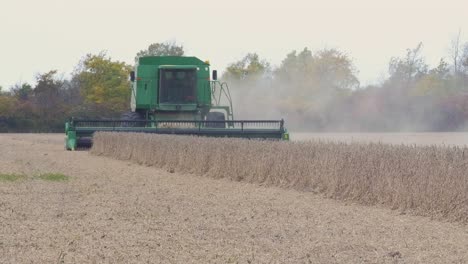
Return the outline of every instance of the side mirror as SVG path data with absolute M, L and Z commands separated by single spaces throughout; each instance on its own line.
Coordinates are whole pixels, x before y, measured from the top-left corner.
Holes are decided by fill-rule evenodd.
M 213 80 L 217 80 L 217 70 L 213 70 L 212 73 L 212 78 Z
M 135 73 L 136 72 L 132 71 L 130 73 L 130 81 L 133 82 L 135 81 Z

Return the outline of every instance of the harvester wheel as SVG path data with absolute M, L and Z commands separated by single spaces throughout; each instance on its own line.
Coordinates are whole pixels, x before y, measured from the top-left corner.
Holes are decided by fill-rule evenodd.
M 130 120 L 135 121 L 144 120 L 143 116 L 140 113 L 136 112 L 125 112 L 127 113 L 123 113 L 121 117 L 121 120 Z M 122 124 L 122 126 L 127 127 L 134 127 L 143 126 L 144 124 L 137 122 L 133 122 L 129 121 L 131 122 L 126 122 Z
M 206 117 L 206 121 L 225 121 L 225 114 L 221 112 L 209 112 Z M 213 128 L 226 128 L 226 123 L 224 122 L 216 122 L 211 123 L 207 123 L 206 126 L 206 127 Z

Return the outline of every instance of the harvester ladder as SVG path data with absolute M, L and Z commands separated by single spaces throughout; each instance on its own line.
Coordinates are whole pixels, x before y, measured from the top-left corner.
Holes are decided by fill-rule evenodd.
M 212 100 L 214 108 L 223 109 L 225 109 L 227 116 L 226 115 L 227 120 L 234 120 L 234 115 L 233 110 L 232 99 L 228 85 L 226 82 L 212 81 L 210 82 L 211 90 Z M 221 104 L 223 98 L 227 100 L 228 106 L 224 108 Z

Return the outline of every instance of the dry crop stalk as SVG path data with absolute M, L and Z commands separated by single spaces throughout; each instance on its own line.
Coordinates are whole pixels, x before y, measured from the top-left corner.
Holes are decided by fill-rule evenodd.
M 296 142 L 278 142 L 223 138 L 207 138 L 187 136 L 160 135 L 133 133 L 118 133 L 100 132 L 95 135 L 92 153 L 124 160 L 132 160 L 138 163 L 173 170 L 182 173 L 190 173 L 216 178 L 222 178 L 320 193 L 328 197 L 341 200 L 350 200 L 369 205 L 383 205 L 393 209 L 408 210 L 417 214 L 463 222 L 468 222 L 468 166 L 467 147 L 389 145 L 378 143 L 338 143 L 322 141 Z

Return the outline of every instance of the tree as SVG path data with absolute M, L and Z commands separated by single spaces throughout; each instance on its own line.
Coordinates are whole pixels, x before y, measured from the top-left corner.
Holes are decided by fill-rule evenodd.
M 270 63 L 263 59 L 256 53 L 247 53 L 244 57 L 239 60 L 229 64 L 224 73 L 221 79 L 229 83 L 230 90 L 233 100 L 235 115 L 239 118 L 243 118 L 248 119 L 255 118 L 266 119 L 265 111 L 261 111 L 271 105 L 271 99 L 274 95 L 271 92 L 271 68 Z
M 56 76 L 57 71 L 53 70 L 36 76 L 37 84 L 33 87 L 27 83 L 17 84 L 11 88 L 11 93 L 5 97 L 0 99 L 0 105 L 6 108 L 0 109 L 0 131 L 23 132 L 56 132 L 63 131 L 63 126 L 68 113 L 68 108 L 63 99 L 63 85 L 64 81 Z
M 64 101 L 63 94 L 63 85 L 64 81 L 57 77 L 57 70 L 52 70 L 50 71 L 36 76 L 37 83 L 32 92 L 33 98 L 32 97 L 33 107 L 29 106 L 28 103 L 23 104 L 21 107 L 30 111 L 30 114 L 23 118 L 30 119 L 36 119 L 35 129 L 39 129 L 45 131 L 59 131 L 63 129 L 64 122 L 67 118 L 67 106 Z
M 29 100 L 32 95 L 33 90 L 32 86 L 26 83 L 20 84 L 19 83 L 14 86 L 11 89 L 12 94 L 17 98 L 22 101 L 26 101 Z
M 357 71 L 351 58 L 345 53 L 337 49 L 324 49 L 314 52 L 310 51 L 308 48 L 304 48 L 301 52 L 294 51 L 290 52 L 274 72 L 273 77 L 273 86 L 275 90 L 276 102 L 274 103 L 282 114 L 288 116 L 288 123 L 292 123 L 303 128 L 307 124 L 308 128 L 320 129 L 328 126 L 332 121 L 334 113 L 338 112 L 338 106 L 344 105 L 344 101 L 350 94 L 355 89 L 359 88 L 359 82 L 356 75 Z M 345 112 L 340 115 L 344 116 L 348 113 Z M 347 117 L 339 117 L 343 119 Z
M 56 76 L 57 72 L 55 69 L 50 71 L 36 76 L 37 83 L 35 87 L 32 91 L 34 95 L 34 99 L 37 105 L 41 108 L 47 111 L 52 112 L 63 100 L 61 97 L 61 92 L 63 81 L 58 79 Z M 29 91 L 30 87 L 27 85 L 23 85 L 19 91 Z
M 357 71 L 354 66 L 351 59 L 347 55 L 340 51 L 335 49 L 325 49 L 317 52 L 314 57 L 315 67 L 314 71 L 316 75 L 319 80 L 321 87 L 329 87 L 337 89 L 351 89 L 359 87 L 359 82 L 356 76 Z
M 130 83 L 128 77 L 132 67 L 123 62 L 114 61 L 104 53 L 101 53 L 97 55 L 88 54 L 80 63 L 75 72 L 73 78 L 79 85 L 81 94 L 85 102 L 85 103 L 97 105 L 109 110 L 118 112 L 127 110 L 129 108 L 130 96 Z
M 6 94 L 0 93 L 0 120 L 11 116 L 14 111 L 13 112 L 14 107 L 17 103 L 15 98 Z
M 135 58 L 135 62 L 138 62 L 138 58 L 144 56 L 182 56 L 185 54 L 183 45 L 179 45 L 174 42 L 166 42 L 164 43 L 154 43 L 149 45 L 147 49 L 139 51 L 136 56 Z
M 417 81 L 412 89 L 412 95 L 419 96 L 428 96 L 426 95 L 435 96 L 444 96 L 450 93 L 448 81 L 450 76 L 449 75 L 450 70 L 448 63 L 447 64 L 443 58 L 440 61 L 438 66 L 432 69 L 425 75 Z
M 15 109 L 14 109 L 17 104 L 17 102 L 16 98 L 9 95 L 5 93 L 0 93 L 0 132 L 13 132 L 13 128 L 12 125 L 15 113 Z
M 295 84 L 292 86 L 299 87 L 302 89 L 320 91 L 318 90 L 343 89 L 351 89 L 359 87 L 359 82 L 356 76 L 357 71 L 348 55 L 336 49 L 326 49 L 320 50 L 313 54 L 311 51 L 306 48 L 297 55 L 296 51 L 289 53 L 276 72 L 276 76 L 285 82 Z
M 242 80 L 262 77 L 266 74 L 271 73 L 271 67 L 269 63 L 265 60 L 260 59 L 259 55 L 255 53 L 249 53 L 243 58 L 236 62 L 229 64 L 223 76 L 223 79 L 238 80 L 236 81 Z
M 298 54 L 295 50 L 288 54 L 281 64 L 280 67 L 276 70 L 275 75 L 285 82 L 296 82 L 298 81 L 304 83 L 305 77 L 306 79 L 308 69 L 308 65 L 313 62 L 313 56 L 311 51 L 305 48 Z
M 468 74 L 468 43 L 466 43 L 463 50 L 462 61 L 461 60 L 462 65 L 464 68 L 464 72 Z
M 466 91 L 468 90 L 468 43 L 465 43 L 462 54 L 460 60 L 460 65 L 461 63 L 460 70 L 460 75 L 462 83 L 461 85 L 463 90 Z
M 455 78 L 456 81 L 457 77 L 457 76 L 460 71 L 460 67 L 462 66 L 461 55 L 461 51 L 460 53 L 461 47 L 461 31 L 460 29 L 457 35 L 457 36 L 452 39 L 451 44 L 450 51 L 450 56 L 452 60 L 453 64 L 453 70 Z
M 393 57 L 391 59 L 389 65 L 390 80 L 397 83 L 406 88 L 409 88 L 412 83 L 413 82 L 427 73 L 428 66 L 425 61 L 421 54 L 423 45 L 421 41 L 414 49 L 408 49 L 405 58 Z

